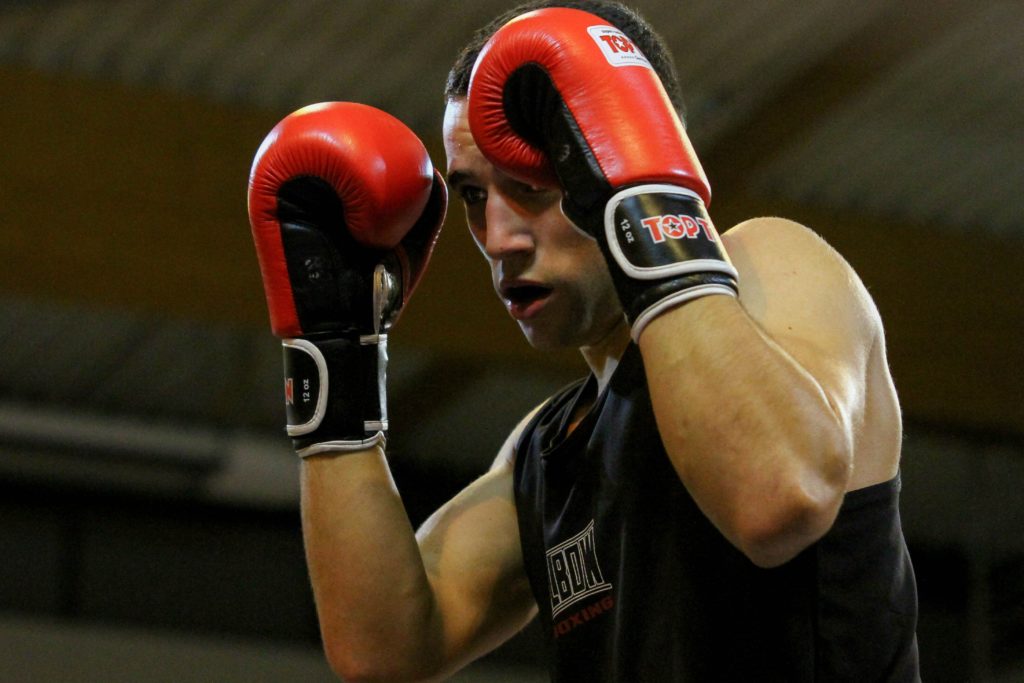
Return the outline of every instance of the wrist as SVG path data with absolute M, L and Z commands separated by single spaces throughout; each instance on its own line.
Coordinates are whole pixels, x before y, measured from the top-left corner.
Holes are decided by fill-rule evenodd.
M 743 310 L 738 297 L 728 296 L 707 296 L 695 299 L 683 306 L 677 306 L 650 320 L 643 328 L 642 335 L 633 337 L 641 350 L 667 344 L 675 349 L 690 348 L 689 344 L 699 344 L 710 343 L 713 347 L 721 344 L 719 332 L 729 329 L 733 318 L 737 313 L 742 314 Z M 715 332 L 709 333 L 712 328 Z
M 320 453 L 350 453 L 384 443 L 388 426 L 386 400 L 387 335 L 365 335 L 350 334 L 320 338 L 287 339 L 282 341 L 284 360 L 287 431 L 299 456 L 304 457 Z
M 710 295 L 736 296 L 738 291 L 738 275 L 728 257 L 700 196 L 687 188 L 664 184 L 650 184 L 623 189 L 606 203 L 600 240 L 622 305 L 631 326 L 634 341 L 653 319 L 684 303 Z

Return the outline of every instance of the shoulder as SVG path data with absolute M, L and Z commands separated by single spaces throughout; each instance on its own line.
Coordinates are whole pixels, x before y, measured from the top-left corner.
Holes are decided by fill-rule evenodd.
M 534 424 L 541 421 L 547 421 L 567 408 L 580 388 L 589 378 L 581 377 L 563 387 L 545 399 L 526 414 L 517 424 L 510 433 L 503 444 L 496 459 L 492 465 L 492 469 L 504 467 L 513 468 L 516 454 L 523 439 L 529 437 L 528 433 Z
M 759 218 L 741 223 L 722 234 L 723 243 L 739 274 L 740 303 L 767 336 L 816 379 L 837 411 L 848 419 L 856 451 L 853 487 L 890 479 L 899 460 L 900 416 L 898 402 L 886 361 L 885 338 L 881 316 L 867 288 L 852 266 L 818 234 L 795 222 L 777 218 Z
M 806 226 L 788 219 L 773 217 L 760 217 L 743 221 L 722 234 L 723 244 L 741 276 L 751 280 L 750 284 L 757 288 L 763 283 L 777 286 L 787 282 L 799 282 L 805 285 L 808 280 L 823 280 L 823 284 L 835 285 L 856 277 L 853 269 L 838 252 L 818 234 Z
M 523 435 L 538 413 L 548 404 L 552 397 L 550 397 L 536 406 L 521 419 L 508 435 L 501 447 L 497 456 L 491 466 L 491 471 L 505 469 L 511 472 L 514 468 L 516 453 Z
M 783 334 L 795 324 L 831 329 L 838 333 L 850 335 L 862 342 L 869 343 L 881 332 L 879 315 L 867 289 L 851 265 L 817 233 L 805 226 L 785 218 L 761 217 L 743 221 L 722 234 L 723 243 L 739 275 L 741 300 L 750 315 L 772 331 Z
M 752 258 L 772 260 L 779 258 L 790 260 L 808 258 L 823 258 L 827 264 L 849 268 L 844 259 L 823 237 L 805 225 L 786 218 L 770 216 L 752 218 L 739 223 L 725 231 L 722 235 L 723 241 L 731 256 L 736 252 L 751 252 Z

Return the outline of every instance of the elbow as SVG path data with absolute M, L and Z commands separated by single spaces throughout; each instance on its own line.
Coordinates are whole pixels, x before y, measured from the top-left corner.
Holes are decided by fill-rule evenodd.
M 800 506 L 792 503 L 783 510 L 774 510 L 768 513 L 746 515 L 750 518 L 734 531 L 735 545 L 752 563 L 761 568 L 771 568 L 780 566 L 790 561 L 826 534 L 835 518 L 835 513 L 830 507 L 815 505 Z
M 379 664 L 372 659 L 358 656 L 349 649 L 326 640 L 324 640 L 324 650 L 328 664 L 331 670 L 338 679 L 347 683 L 359 683 L 371 681 L 383 681 L 388 680 L 386 673 L 382 671 Z
M 737 547 L 756 565 L 763 568 L 777 567 L 790 561 L 825 535 L 832 527 L 842 503 L 849 477 L 848 459 L 838 451 L 831 466 L 793 477 L 773 490 L 770 496 L 761 499 L 758 504 L 749 505 L 738 515 L 734 530 Z
M 350 610 L 325 610 L 320 608 L 320 628 L 324 655 L 333 675 L 348 683 L 404 681 L 404 682 L 433 680 L 444 667 L 443 647 L 440 638 L 440 631 L 429 624 L 430 612 L 410 611 L 391 614 L 390 618 L 383 612 L 377 613 L 374 619 L 368 622 L 342 616 Z
M 388 670 L 349 661 L 337 662 L 329 659 L 329 664 L 332 671 L 339 680 L 348 683 L 391 683 L 429 680 L 423 677 L 412 676 L 393 670 Z
M 419 666 L 407 666 L 402 657 L 386 648 L 381 648 L 365 654 L 324 640 L 324 650 L 328 665 L 335 676 L 346 683 L 381 683 L 431 680 L 431 676 Z

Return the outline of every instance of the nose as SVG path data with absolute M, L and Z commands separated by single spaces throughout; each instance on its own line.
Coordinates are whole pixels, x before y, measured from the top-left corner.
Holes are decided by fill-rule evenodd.
M 482 248 L 487 256 L 496 260 L 504 259 L 516 254 L 531 253 L 535 245 L 528 214 L 519 209 L 499 192 L 491 192 L 488 197 L 485 212 L 486 226 Z

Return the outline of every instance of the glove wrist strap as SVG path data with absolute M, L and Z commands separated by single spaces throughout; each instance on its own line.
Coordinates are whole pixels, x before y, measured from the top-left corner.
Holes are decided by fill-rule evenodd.
M 282 341 L 284 361 L 287 432 L 292 438 L 296 451 L 301 457 L 328 452 L 354 452 L 384 442 L 388 426 L 386 400 L 387 334 L 311 340 L 307 339 L 287 339 Z
M 603 223 L 604 235 L 603 245 L 621 303 L 632 326 L 632 335 L 635 341 L 648 322 L 668 309 L 702 296 L 713 294 L 737 295 L 737 272 L 730 262 L 719 237 L 700 197 L 686 188 L 664 184 L 650 184 L 627 188 L 615 194 L 606 204 Z

